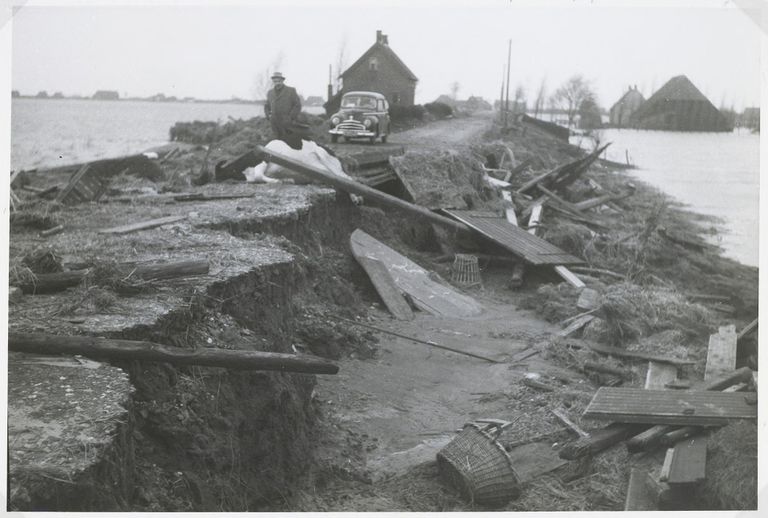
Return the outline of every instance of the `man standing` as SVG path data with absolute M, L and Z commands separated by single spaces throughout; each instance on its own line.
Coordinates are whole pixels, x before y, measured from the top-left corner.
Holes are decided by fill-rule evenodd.
M 273 88 L 267 93 L 267 100 L 264 108 L 267 119 L 270 120 L 273 133 L 277 139 L 283 140 L 287 137 L 296 118 L 299 114 L 301 110 L 301 103 L 295 88 L 284 85 L 285 77 L 279 72 L 275 72 L 271 78 L 273 82 Z

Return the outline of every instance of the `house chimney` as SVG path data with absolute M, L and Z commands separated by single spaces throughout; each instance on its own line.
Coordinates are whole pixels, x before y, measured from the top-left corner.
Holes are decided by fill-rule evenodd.
M 381 30 L 377 30 L 376 33 L 376 43 L 382 43 L 382 32 Z
M 382 42 L 384 45 L 388 45 L 388 35 L 383 35 L 382 38 Z

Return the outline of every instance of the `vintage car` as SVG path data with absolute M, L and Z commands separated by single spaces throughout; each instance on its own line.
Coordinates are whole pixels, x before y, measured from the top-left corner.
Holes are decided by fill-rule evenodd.
M 340 136 L 346 140 L 358 138 L 368 138 L 372 144 L 379 138 L 385 143 L 390 130 L 389 104 L 384 95 L 375 92 L 353 91 L 343 95 L 340 105 L 340 110 L 330 117 L 330 133 L 332 142 L 337 142 Z

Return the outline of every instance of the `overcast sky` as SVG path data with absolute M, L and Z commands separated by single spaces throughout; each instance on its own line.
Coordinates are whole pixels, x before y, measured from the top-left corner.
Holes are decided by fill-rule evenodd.
M 233 96 L 254 99 L 256 78 L 282 54 L 281 70 L 302 95 L 325 95 L 329 64 L 336 70 L 340 51 L 344 47 L 347 67 L 373 43 L 378 28 L 388 35 L 390 46 L 418 77 L 417 102 L 425 103 L 448 91 L 453 81 L 460 83 L 459 98 L 477 94 L 492 100 L 498 96 L 506 62 L 508 40 L 512 40 L 511 86 L 523 84 L 532 100 L 543 77 L 550 92 L 573 74 L 582 74 L 594 84 L 600 103 L 608 108 L 633 83 L 647 96 L 673 76 L 685 73 L 716 106 L 756 106 L 760 96 L 760 30 L 739 5 L 758 3 L 750 0 L 696 2 L 710 7 L 691 7 L 692 2 L 653 2 L 653 7 L 639 7 L 638 3 L 577 0 L 568 2 L 548 1 L 540 8 L 527 1 L 507 0 L 468 2 L 355 2 L 241 2 L 225 6 L 177 2 L 173 5 L 110 5 L 105 2 L 78 2 L 79 6 L 26 2 L 13 14 L 12 87 L 27 96 L 43 90 L 90 96 L 97 89 L 118 90 L 121 96 L 145 96 L 159 94 L 224 100 Z

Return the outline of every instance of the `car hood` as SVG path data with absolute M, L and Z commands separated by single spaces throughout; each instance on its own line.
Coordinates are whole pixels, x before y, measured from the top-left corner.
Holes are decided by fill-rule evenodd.
M 369 113 L 376 113 L 375 109 L 351 108 L 346 108 L 338 111 L 336 115 L 344 118 L 348 118 L 351 114 L 352 116 L 363 115 Z

